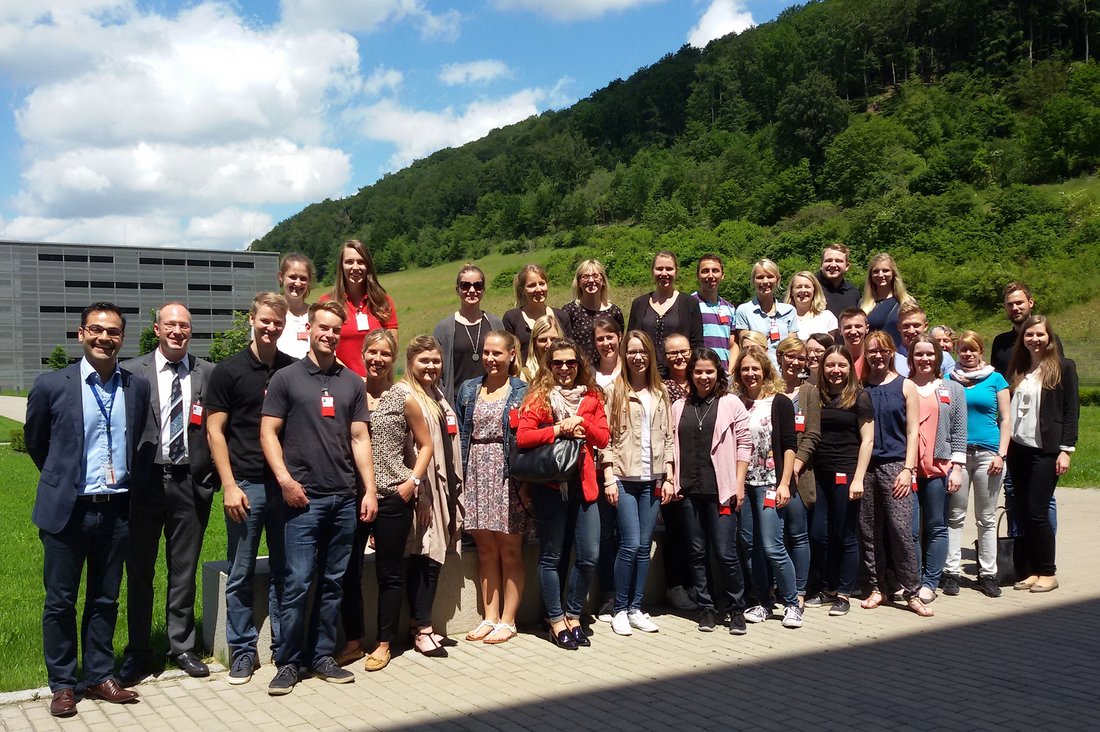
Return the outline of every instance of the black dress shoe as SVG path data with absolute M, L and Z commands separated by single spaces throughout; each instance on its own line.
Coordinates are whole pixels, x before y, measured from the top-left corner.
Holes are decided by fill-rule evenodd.
M 153 675 L 154 671 L 152 663 L 149 659 L 141 656 L 128 654 L 124 659 L 119 672 L 116 677 L 120 686 L 126 687 L 135 686 L 145 679 Z
M 65 688 L 53 692 L 49 710 L 52 716 L 59 717 L 71 717 L 77 713 L 75 694 L 73 689 Z
M 568 628 L 555 633 L 551 628 L 550 635 L 550 641 L 560 648 L 568 650 L 578 650 L 577 640 Z
M 135 691 L 121 688 L 113 678 L 112 678 L 96 685 L 86 687 L 84 693 L 87 697 L 98 699 L 111 703 L 126 703 L 135 701 L 139 698 L 139 694 Z
M 193 678 L 202 678 L 210 676 L 209 668 L 195 653 L 188 651 L 169 658 L 173 663 Z
M 582 626 L 579 625 L 571 629 L 571 633 L 578 647 L 590 647 L 591 643 L 590 639 L 584 630 Z

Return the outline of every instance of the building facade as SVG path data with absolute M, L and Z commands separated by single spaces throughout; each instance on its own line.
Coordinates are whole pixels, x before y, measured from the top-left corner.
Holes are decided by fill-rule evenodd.
M 118 305 L 127 318 L 127 331 L 121 358 L 137 356 L 141 330 L 153 323 L 149 312 L 169 300 L 179 300 L 191 310 L 193 325 L 191 352 L 205 358 L 215 334 L 232 327 L 233 311 L 247 311 L 256 292 L 277 290 L 278 254 L 265 252 L 234 252 L 219 250 L 172 249 L 0 241 L 0 352 L 0 389 L 28 389 L 36 376 L 47 368 L 45 361 L 58 344 L 64 347 L 71 360 L 83 355 L 76 336 L 82 309 L 94 301 L 109 301 Z

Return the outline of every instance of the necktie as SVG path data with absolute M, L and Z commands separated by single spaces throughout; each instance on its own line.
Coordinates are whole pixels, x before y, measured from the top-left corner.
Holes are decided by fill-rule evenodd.
M 183 406 L 182 388 L 179 373 L 182 362 L 168 363 L 173 372 L 170 399 L 170 430 L 169 457 L 173 464 L 179 464 L 185 457 Z

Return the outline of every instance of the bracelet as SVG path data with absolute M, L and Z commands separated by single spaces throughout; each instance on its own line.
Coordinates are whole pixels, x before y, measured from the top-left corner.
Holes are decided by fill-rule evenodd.
M 910 472 L 911 474 L 915 472 L 915 468 L 906 466 L 902 468 L 904 469 L 902 470 Z
M 1007 458 L 1007 454 L 998 454 L 997 456 L 1003 460 L 1006 460 Z

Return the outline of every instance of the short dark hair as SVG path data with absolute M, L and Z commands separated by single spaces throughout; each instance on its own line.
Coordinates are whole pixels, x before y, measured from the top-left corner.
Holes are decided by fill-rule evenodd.
M 1032 300 L 1032 296 L 1031 291 L 1028 285 L 1019 281 L 1013 281 L 1006 285 L 1003 290 L 1002 300 L 1012 293 L 1019 291 L 1024 293 L 1028 300 Z
M 704 261 L 711 261 L 716 262 L 723 271 L 724 273 L 724 262 L 718 254 L 708 253 L 699 257 L 696 268 L 697 272 L 701 269 L 701 266 Z
M 81 315 L 81 328 L 85 326 L 90 315 L 95 312 L 107 312 L 112 313 L 118 316 L 121 322 L 123 331 L 125 333 L 126 319 L 122 312 L 115 304 L 105 301 L 99 301 L 91 304 L 83 309 Z

